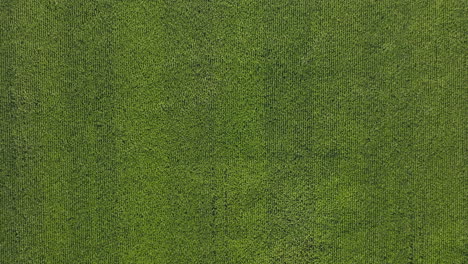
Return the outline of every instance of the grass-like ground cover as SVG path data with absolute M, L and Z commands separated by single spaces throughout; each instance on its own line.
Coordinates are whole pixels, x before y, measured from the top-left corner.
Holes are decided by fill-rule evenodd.
M 405 0 L 386 1 L 364 0 L 219 0 L 153 0 L 1 0 L 0 9 L 0 264 L 154 263 L 159 264 L 285 263 L 369 264 L 463 264 L 468 262 L 466 216 L 466 100 L 466 59 L 467 1 Z

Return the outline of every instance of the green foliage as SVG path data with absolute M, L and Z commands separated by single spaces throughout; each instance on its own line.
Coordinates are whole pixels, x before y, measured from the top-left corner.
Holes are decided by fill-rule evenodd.
M 462 264 L 468 262 L 466 239 L 466 107 L 466 2 L 452 0 L 438 1 L 236 0 L 211 1 L 203 0 L 150 1 L 90 0 L 5 0 L 0 2 L 0 264 L 46 263 L 173 263 L 344 264 L 379 263 Z

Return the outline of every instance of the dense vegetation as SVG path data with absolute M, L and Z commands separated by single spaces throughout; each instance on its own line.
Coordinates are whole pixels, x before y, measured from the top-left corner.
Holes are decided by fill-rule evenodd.
M 49 263 L 53 264 L 104 263 L 206 264 L 235 263 L 271 263 L 384 264 L 388 263 L 457 264 L 468 263 L 466 217 L 466 53 L 467 1 L 405 0 L 386 1 L 366 0 L 171 0 L 1 0 L 0 5 L 0 264 Z

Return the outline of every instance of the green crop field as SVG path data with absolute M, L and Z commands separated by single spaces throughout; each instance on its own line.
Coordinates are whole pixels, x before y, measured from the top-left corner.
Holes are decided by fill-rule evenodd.
M 468 1 L 461 0 L 63 0 L 0 0 L 0 264 L 229 264 L 468 264 L 467 116 L 468 50 Z

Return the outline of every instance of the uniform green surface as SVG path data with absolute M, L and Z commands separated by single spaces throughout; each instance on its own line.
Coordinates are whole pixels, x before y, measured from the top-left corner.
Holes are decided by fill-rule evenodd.
M 467 264 L 468 256 L 466 150 L 467 55 L 468 2 L 461 0 L 276 0 L 0 0 L 0 264 L 154 263 L 195 264 L 252 263 L 267 264 Z

